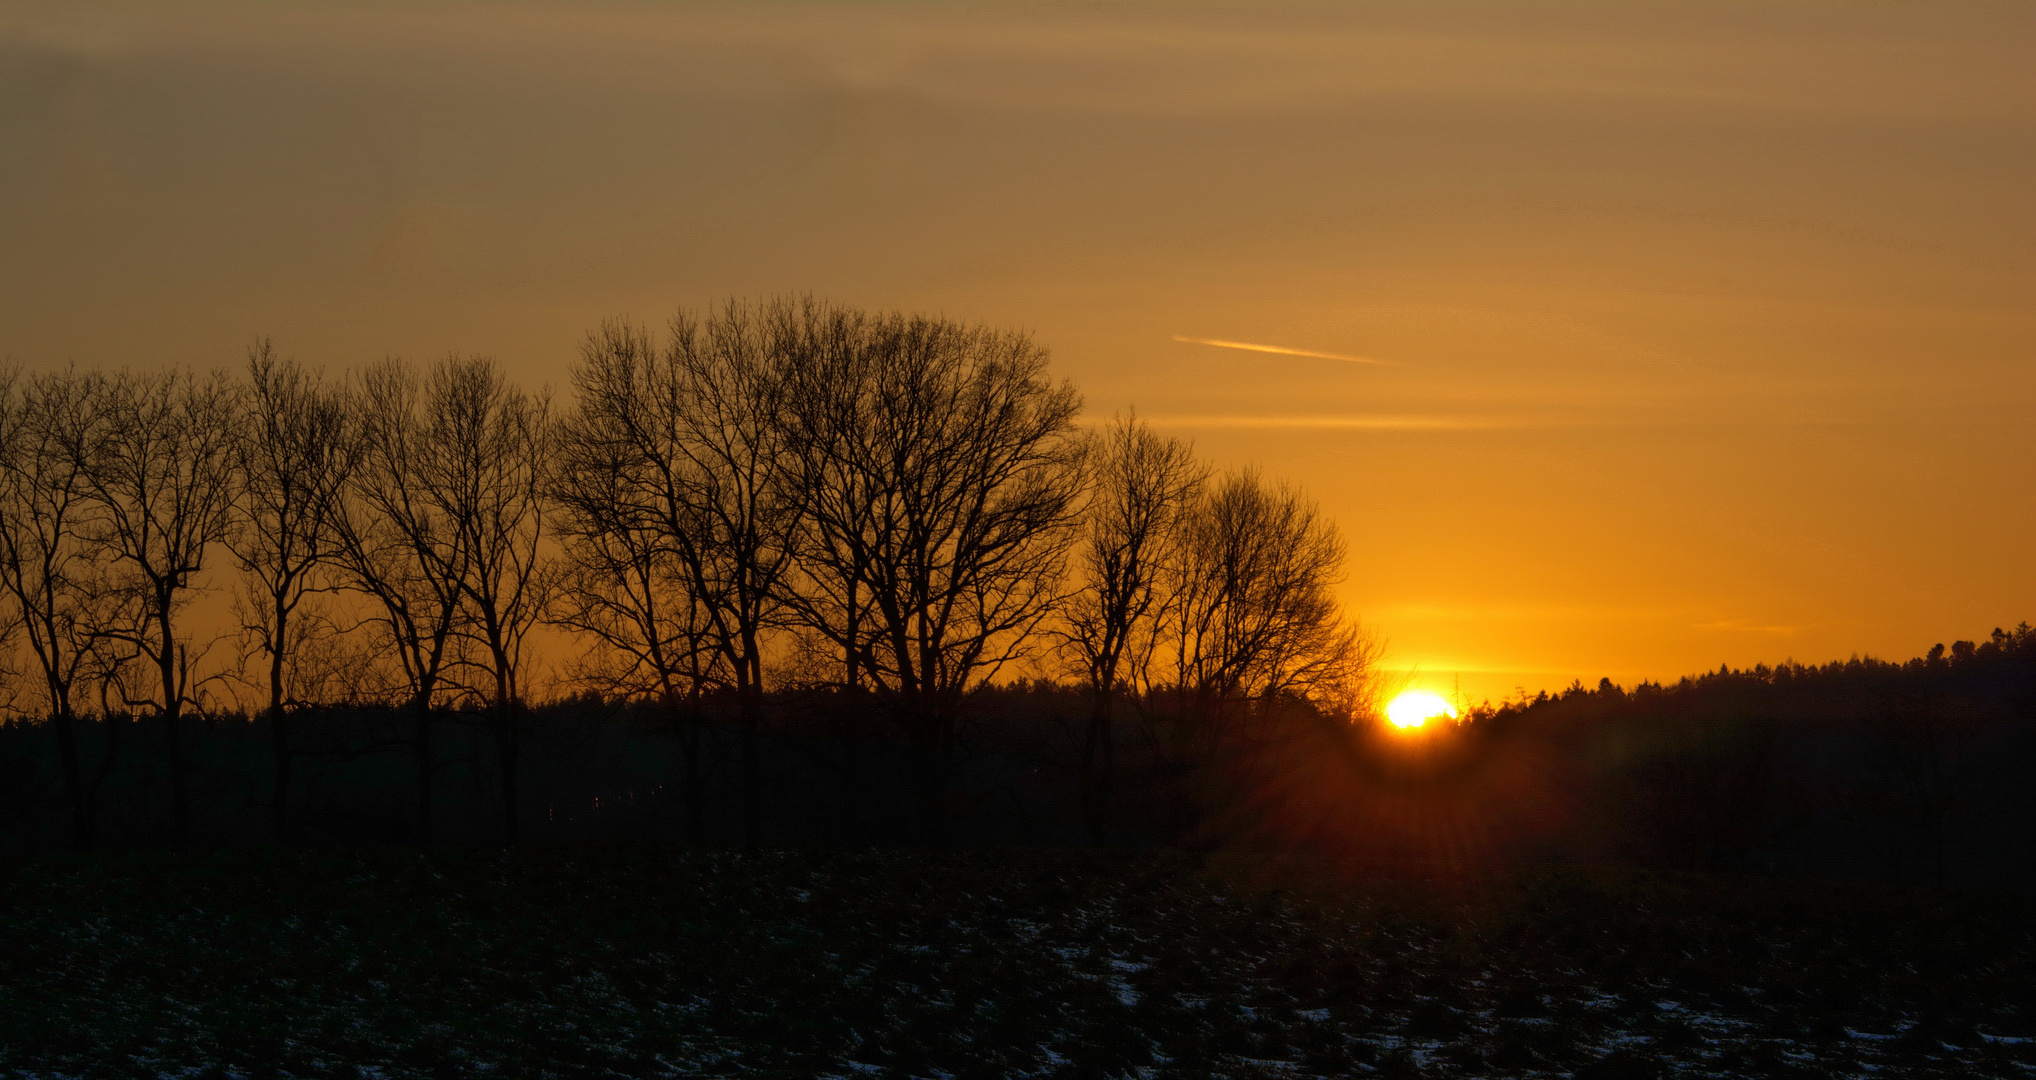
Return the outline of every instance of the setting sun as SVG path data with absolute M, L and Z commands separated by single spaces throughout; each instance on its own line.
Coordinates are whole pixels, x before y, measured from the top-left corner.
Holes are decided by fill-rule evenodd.
M 1457 710 L 1441 697 L 1433 693 L 1424 691 L 1409 691 L 1399 695 L 1387 706 L 1386 715 L 1391 724 L 1401 729 L 1412 729 L 1422 727 L 1430 720 L 1441 715 L 1454 719 L 1458 716 Z

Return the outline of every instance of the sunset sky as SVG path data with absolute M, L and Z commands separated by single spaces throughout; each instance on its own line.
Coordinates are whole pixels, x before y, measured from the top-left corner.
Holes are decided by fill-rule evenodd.
M 1351 549 L 1342 599 L 1389 644 L 1389 664 L 1476 699 L 1609 676 L 1624 683 L 1763 661 L 1906 656 L 2036 615 L 2036 6 L 1933 4 L 1152 4 L 358 5 L 0 5 L 0 353 L 22 364 L 236 365 L 252 336 L 332 370 L 394 356 L 491 353 L 522 381 L 561 387 L 581 336 L 608 315 L 660 321 L 677 306 L 790 291 L 1031 329 L 1100 418 L 1132 405 L 1222 467 L 1254 465 L 1304 486 L 1339 523 Z

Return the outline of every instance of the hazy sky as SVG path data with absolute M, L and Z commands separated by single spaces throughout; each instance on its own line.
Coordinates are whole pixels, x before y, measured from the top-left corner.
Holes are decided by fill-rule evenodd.
M 1351 549 L 1344 600 L 1432 684 L 1476 693 L 1866 652 L 1897 658 L 2036 615 L 2036 289 L 2036 5 L 1481 5 L 868 4 L 701 6 L 0 5 L 0 352 L 24 364 L 232 365 L 257 333 L 299 358 L 337 368 L 394 355 L 489 352 L 528 382 L 561 384 L 581 334 L 611 314 L 660 321 L 675 305 L 790 291 L 1032 329 L 1101 417 L 1132 404 L 1224 466 L 1252 464 L 1305 486 L 1341 524 Z

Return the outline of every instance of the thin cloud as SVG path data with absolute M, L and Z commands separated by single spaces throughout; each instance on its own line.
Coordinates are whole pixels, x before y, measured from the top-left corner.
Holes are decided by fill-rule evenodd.
M 1434 603 L 1411 603 L 1376 607 L 1369 612 L 1374 618 L 1399 620 L 1492 621 L 1562 621 L 1585 620 L 1597 622 L 1631 620 L 1653 620 L 1687 613 L 1670 608 L 1551 605 L 1490 605 Z
M 1362 364 L 1387 365 L 1386 361 L 1376 359 L 1272 345 L 1215 339 L 1208 339 L 1174 335 L 1173 340 L 1181 342 L 1221 348 L 1274 354 L 1326 359 Z
M 1736 631 L 1783 636 L 1792 636 L 1801 632 L 1806 627 L 1791 625 L 1763 624 L 1751 619 L 1739 618 L 1720 620 L 1691 624 L 1691 629 L 1717 631 Z
M 1236 429 L 1278 429 L 1430 432 L 1493 430 L 1531 426 L 1525 422 L 1485 418 L 1424 415 L 1217 415 L 1148 416 L 1141 418 L 1154 426 Z

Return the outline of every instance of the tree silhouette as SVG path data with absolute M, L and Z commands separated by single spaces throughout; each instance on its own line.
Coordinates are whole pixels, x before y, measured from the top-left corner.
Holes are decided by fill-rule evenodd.
M 561 420 L 549 485 L 562 554 L 547 592 L 552 622 L 590 637 L 591 647 L 579 666 L 579 682 L 600 692 L 653 699 L 664 707 L 682 749 L 687 834 L 696 840 L 705 835 L 700 723 L 700 696 L 707 687 L 732 685 L 733 675 L 709 644 L 706 610 L 655 493 L 668 453 L 638 407 L 637 394 L 657 351 L 648 333 L 612 322 L 583 344 L 584 363 L 575 373 L 580 405 Z
M 698 605 L 700 640 L 713 658 L 696 672 L 731 673 L 743 740 L 743 836 L 750 847 L 759 843 L 761 816 L 757 734 L 761 723 L 765 634 L 775 625 L 783 600 L 782 582 L 800 513 L 797 490 L 784 483 L 785 434 L 781 419 L 787 382 L 770 335 L 772 310 L 730 302 L 702 320 L 682 310 L 672 318 L 661 349 L 644 331 L 614 322 L 589 338 L 574 377 L 580 396 L 580 433 L 601 432 L 619 457 L 614 518 L 650 526 L 688 580 L 689 602 Z
M 193 832 L 186 714 L 211 700 L 185 614 L 218 545 L 240 570 L 238 680 L 266 720 L 267 791 L 250 797 L 277 839 L 301 832 L 305 754 L 413 752 L 417 836 L 431 837 L 445 773 L 433 736 L 448 706 L 482 705 L 500 774 L 501 832 L 519 836 L 533 627 L 547 619 L 589 646 L 571 669 L 582 688 L 662 702 L 685 756 L 688 834 L 705 835 L 703 739 L 724 701 L 740 731 L 742 838 L 761 840 L 767 662 L 819 663 L 795 678 L 843 690 L 841 719 L 899 721 L 905 762 L 926 772 L 933 833 L 945 814 L 967 696 L 1056 643 L 1087 686 L 1080 746 L 1082 813 L 1093 840 L 1107 837 L 1117 781 L 1116 709 L 1133 700 L 1181 759 L 1218 752 L 1262 703 L 1342 691 L 1370 656 L 1327 596 L 1341 544 L 1299 493 L 1241 474 L 1210 490 L 1187 447 L 1126 417 L 1095 439 L 1079 433 L 1076 388 L 1048 376 L 1046 352 L 1025 333 L 783 297 L 676 314 L 662 335 L 616 321 L 589 335 L 573 373 L 573 406 L 554 422 L 547 395 L 524 393 L 488 359 L 452 357 L 422 366 L 391 359 L 333 386 L 255 341 L 240 384 L 224 374 L 0 376 L 0 583 L 40 675 L 78 844 L 93 837 L 94 780 L 80 752 L 81 692 L 96 683 L 103 718 L 141 709 L 160 719 L 171 778 L 171 831 L 182 842 Z M 336 701 L 329 673 L 343 666 L 354 683 L 337 696 L 362 708 L 308 715 L 305 706 Z M 789 741 L 814 696 L 778 715 Z
M 173 837 L 181 844 L 190 838 L 189 781 L 181 718 L 193 699 L 193 656 L 179 632 L 177 615 L 187 605 L 209 548 L 226 537 L 233 518 L 232 450 L 238 400 L 236 388 L 220 373 L 202 378 L 181 370 L 152 375 L 87 376 L 90 421 L 75 449 L 93 511 L 84 527 L 87 539 L 102 546 L 112 556 L 115 588 L 132 600 L 134 619 L 100 632 L 137 650 L 158 675 L 156 696 L 129 704 L 147 704 L 163 722 L 170 763 Z
M 1129 652 L 1143 662 L 1157 642 L 1157 624 L 1170 598 L 1164 587 L 1168 566 L 1179 563 L 1183 520 L 1198 498 L 1207 474 L 1184 441 L 1159 436 L 1132 413 L 1106 427 L 1093 452 L 1092 489 L 1076 559 L 1079 588 L 1066 599 L 1064 640 L 1090 690 L 1092 705 L 1082 740 L 1081 799 L 1092 842 L 1100 842 L 1105 835 L 1114 779 L 1114 707 L 1123 660 Z
M 356 447 L 347 422 L 345 397 L 290 361 L 278 361 L 269 339 L 260 339 L 248 351 L 246 408 L 231 453 L 240 491 L 240 522 L 226 540 L 241 568 L 248 595 L 240 608 L 242 630 L 266 662 L 267 716 L 270 728 L 273 771 L 272 814 L 276 839 L 287 839 L 292 755 L 289 736 L 290 674 L 308 629 L 301 611 L 307 599 L 334 586 L 320 575 L 338 557 L 338 507 L 353 467 Z
M 432 719 L 457 629 L 465 613 L 463 583 L 471 559 L 470 534 L 458 524 L 468 510 L 443 483 L 451 463 L 413 367 L 392 359 L 365 371 L 355 400 L 357 463 L 333 519 L 341 567 L 351 587 L 372 599 L 381 648 L 395 657 L 410 712 L 417 784 L 417 825 L 419 837 L 429 838 L 433 828 L 433 776 Z
M 541 583 L 544 554 L 544 471 L 552 443 L 548 398 L 529 395 L 505 380 L 491 359 L 447 359 L 433 366 L 425 382 L 425 410 L 436 469 L 418 478 L 429 499 L 448 509 L 465 555 L 456 581 L 469 615 L 459 626 L 474 639 L 488 685 L 489 716 L 501 771 L 505 838 L 513 842 L 520 833 L 519 767 L 525 720 L 523 677 L 526 638 L 543 613 Z
M 1225 477 L 1188 514 L 1175 582 L 1171 684 L 1205 702 L 1302 691 L 1337 675 L 1348 654 L 1345 642 L 1355 631 L 1343 626 L 1330 589 L 1338 578 L 1345 549 L 1336 529 L 1303 494 L 1283 484 L 1267 485 L 1254 470 L 1244 470 Z
M 96 841 L 95 794 L 114 758 L 110 745 L 98 769 L 89 777 L 78 744 L 78 708 L 73 696 L 80 678 L 89 673 L 100 633 L 111 617 L 104 548 L 85 536 L 92 507 L 84 474 L 82 443 L 89 428 L 91 400 L 80 377 L 70 371 L 24 378 L 16 368 L 0 371 L 0 584 L 14 603 L 44 693 L 71 816 L 72 843 L 83 848 Z
M 1148 728 L 1170 771 L 1185 783 L 1209 759 L 1257 739 L 1254 722 L 1283 700 L 1324 694 L 1344 701 L 1360 697 L 1379 650 L 1356 626 L 1344 624 L 1330 590 L 1339 575 L 1345 548 L 1335 528 L 1303 494 L 1283 484 L 1268 484 L 1249 469 L 1229 474 L 1201 496 L 1184 517 L 1179 555 L 1170 568 L 1162 645 L 1142 675 L 1148 701 L 1163 700 L 1167 708 L 1147 711 Z M 1200 823 L 1199 802 L 1184 788 L 1176 788 L 1178 828 L 1191 831 Z
M 1024 652 L 1032 632 L 1061 598 L 1063 564 L 1079 520 L 1082 445 L 1073 426 L 1082 402 L 1071 384 L 1048 381 L 1046 352 L 1024 335 L 920 317 L 891 315 L 861 320 L 848 328 L 846 342 L 820 333 L 789 374 L 795 385 L 788 404 L 811 543 L 801 547 L 802 577 L 836 603 L 807 605 L 815 629 L 850 658 L 851 675 L 901 699 L 922 742 L 941 751 L 952 749 L 959 693 Z

